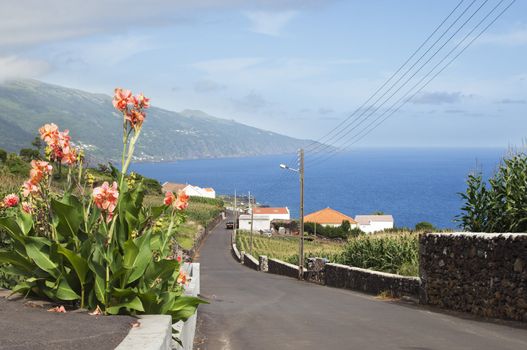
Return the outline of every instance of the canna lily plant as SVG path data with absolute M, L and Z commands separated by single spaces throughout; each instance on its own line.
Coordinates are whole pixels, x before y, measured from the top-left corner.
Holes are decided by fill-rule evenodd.
M 39 131 L 42 139 L 47 145 L 47 160 L 32 161 L 30 173 L 19 194 L 9 194 L 0 204 L 0 228 L 6 232 L 12 241 L 13 249 L 0 251 L 0 264 L 5 271 L 21 277 L 21 281 L 13 288 L 13 292 L 36 295 L 60 302 L 68 302 L 89 310 L 101 310 L 106 314 L 171 314 L 174 322 L 188 318 L 202 301 L 197 298 L 182 295 L 187 278 L 180 270 L 181 259 L 172 256 L 170 242 L 175 229 L 183 220 L 188 198 L 184 193 L 175 194 L 167 193 L 163 204 L 148 207 L 142 204 L 145 193 L 142 183 L 127 182 L 126 176 L 146 115 L 150 100 L 141 94 L 134 97 L 129 90 L 116 89 L 112 104 L 123 116 L 123 148 L 121 170 L 111 167 L 115 182 L 93 187 L 93 179 L 84 171 L 82 153 L 71 144 L 68 130 L 60 131 L 56 124 L 45 124 Z M 64 193 L 54 193 L 50 186 L 54 169 L 63 165 L 68 167 L 67 185 Z M 159 220 L 169 220 L 168 230 L 159 230 Z

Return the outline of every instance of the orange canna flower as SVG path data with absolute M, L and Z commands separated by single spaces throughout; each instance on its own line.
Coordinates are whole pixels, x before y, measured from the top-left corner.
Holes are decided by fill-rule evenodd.
M 51 124 L 46 124 L 39 129 L 39 132 L 41 136 L 41 139 L 45 141 L 48 144 L 52 143 L 58 136 L 58 126 L 53 123 L 49 123 Z
M 77 153 L 75 149 L 69 148 L 68 147 L 68 152 L 63 154 L 61 161 L 64 164 L 70 165 L 74 164 L 77 160 Z
M 145 117 L 145 114 L 135 109 L 125 114 L 125 119 L 128 120 L 129 124 L 134 128 L 141 126 L 144 121 Z
M 13 193 L 11 194 L 9 194 L 4 197 L 3 202 L 4 206 L 9 208 L 12 207 L 17 206 L 19 202 L 19 196 Z
M 116 88 L 114 92 L 114 97 L 112 102 L 115 108 L 121 111 L 127 110 L 128 104 L 133 104 L 134 100 L 132 96 L 132 92 L 129 90 L 118 88 Z
M 150 99 L 146 97 L 145 97 L 143 93 L 140 93 L 140 94 L 134 97 L 134 103 L 135 107 L 139 108 L 143 108 L 145 109 L 150 107 Z
M 183 210 L 187 208 L 188 207 L 188 203 L 189 197 L 183 190 L 180 190 L 178 193 L 177 199 L 176 200 L 173 204 L 174 208 L 175 208 L 178 210 Z
M 94 202 L 98 208 L 109 213 L 112 213 L 116 207 L 119 195 L 118 189 L 117 182 L 114 181 L 111 187 L 108 182 L 105 182 L 100 186 L 93 189 L 92 196 Z
M 187 282 L 187 276 L 185 272 L 184 271 L 180 271 L 179 275 L 177 279 L 177 283 L 183 285 L 185 285 Z

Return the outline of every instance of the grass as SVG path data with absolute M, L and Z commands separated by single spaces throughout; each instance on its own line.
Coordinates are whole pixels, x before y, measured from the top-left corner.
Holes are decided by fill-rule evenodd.
M 262 236 L 258 234 L 253 234 L 253 256 L 257 257 L 261 255 L 265 255 L 269 257 L 279 259 L 291 263 L 298 264 L 298 250 L 299 248 L 298 237 L 280 237 L 276 236 L 270 237 Z M 345 245 L 334 241 L 321 241 L 323 240 L 312 241 L 304 240 L 304 251 L 306 257 L 323 257 L 327 258 L 331 261 L 335 261 L 338 255 L 340 255 Z M 237 246 L 240 251 L 242 250 L 248 253 L 250 250 L 250 234 L 240 230 L 237 235 Z

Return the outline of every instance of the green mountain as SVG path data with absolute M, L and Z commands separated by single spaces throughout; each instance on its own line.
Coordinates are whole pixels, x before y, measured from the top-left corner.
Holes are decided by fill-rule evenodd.
M 17 80 L 0 84 L 0 147 L 10 151 L 16 151 L 21 148 L 28 147 L 36 135 L 39 127 L 46 123 L 53 122 L 63 129 L 69 129 L 73 141 L 84 147 L 89 155 L 100 160 L 119 160 L 122 144 L 121 132 L 122 118 L 113 108 L 110 95 L 96 94 L 49 84 L 33 80 Z M 152 107 L 148 111 L 141 138 L 136 149 L 137 161 L 168 161 L 180 159 L 230 157 L 291 153 L 311 142 L 293 138 L 241 124 L 234 121 L 212 117 L 200 111 L 188 110 L 178 113 L 158 108 Z

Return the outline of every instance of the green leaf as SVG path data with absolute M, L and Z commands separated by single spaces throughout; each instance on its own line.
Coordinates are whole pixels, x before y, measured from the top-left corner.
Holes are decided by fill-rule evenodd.
M 55 290 L 56 299 L 68 301 L 71 300 L 76 300 L 80 299 L 80 296 L 74 291 L 73 290 L 64 278 L 61 278 L 59 283 Z
M 11 217 L 2 217 L 4 218 L 0 218 L 0 227 L 4 229 L 8 234 L 11 238 L 19 242 L 23 245 L 25 244 L 24 238 L 25 236 L 18 223 L 17 223 L 15 218 Z
M 66 257 L 73 267 L 81 284 L 84 285 L 86 282 L 86 277 L 89 270 L 88 264 L 86 260 L 79 255 L 72 251 L 57 244 L 57 249 L 58 253 L 63 255 Z
M 18 216 L 16 221 L 19 227 L 23 234 L 27 236 L 33 227 L 34 221 L 33 223 L 32 215 L 24 212 L 21 212 Z
M 49 241 L 42 237 L 26 237 L 26 248 L 28 256 L 35 262 L 38 267 L 47 272 L 57 279 L 60 273 L 57 263 L 53 261 L 50 257 L 50 252 Z
M 22 256 L 17 253 L 13 251 L 0 251 L 0 264 L 4 264 L 4 263 L 13 265 L 24 270 L 25 271 L 30 272 L 36 268 L 31 262 Z
M 175 270 L 178 266 L 178 262 L 175 260 L 161 260 L 149 265 L 145 272 L 145 282 L 147 288 L 152 288 L 155 281 L 159 279 L 163 281 L 171 277 Z
M 122 298 L 126 298 L 135 297 L 137 294 L 137 290 L 134 288 L 126 288 L 122 289 L 113 287 L 115 288 L 112 288 L 111 296 L 113 297 Z
M 144 312 L 144 309 L 141 301 L 137 296 L 132 299 L 132 300 L 109 307 L 106 309 L 107 313 L 112 314 L 118 314 L 120 309 L 124 307 L 131 310 L 135 310 L 137 311 Z
M 133 263 L 132 267 L 133 267 L 132 271 L 128 277 L 128 283 L 131 283 L 143 276 L 152 259 L 152 252 L 150 248 L 150 232 L 149 232 L 135 239 L 135 245 L 138 249 L 138 253 Z
M 78 231 L 83 219 L 83 217 L 79 207 L 63 203 L 52 198 L 51 203 L 51 207 L 54 213 L 58 219 L 57 226 L 57 230 L 62 236 L 66 237 L 71 236 L 75 237 Z
M 184 321 L 194 314 L 199 304 L 208 304 L 208 302 L 198 298 L 187 296 L 181 296 L 177 297 L 169 313 L 173 316 L 173 321 L 183 320 Z
M 95 277 L 95 281 L 94 286 L 96 298 L 103 304 L 106 304 L 106 293 L 105 282 L 104 278 L 100 277 L 97 274 Z
M 132 239 L 130 239 L 124 243 L 124 256 L 123 267 L 127 269 L 131 269 L 133 268 L 135 264 L 136 258 L 139 252 L 139 250 L 135 244 Z

